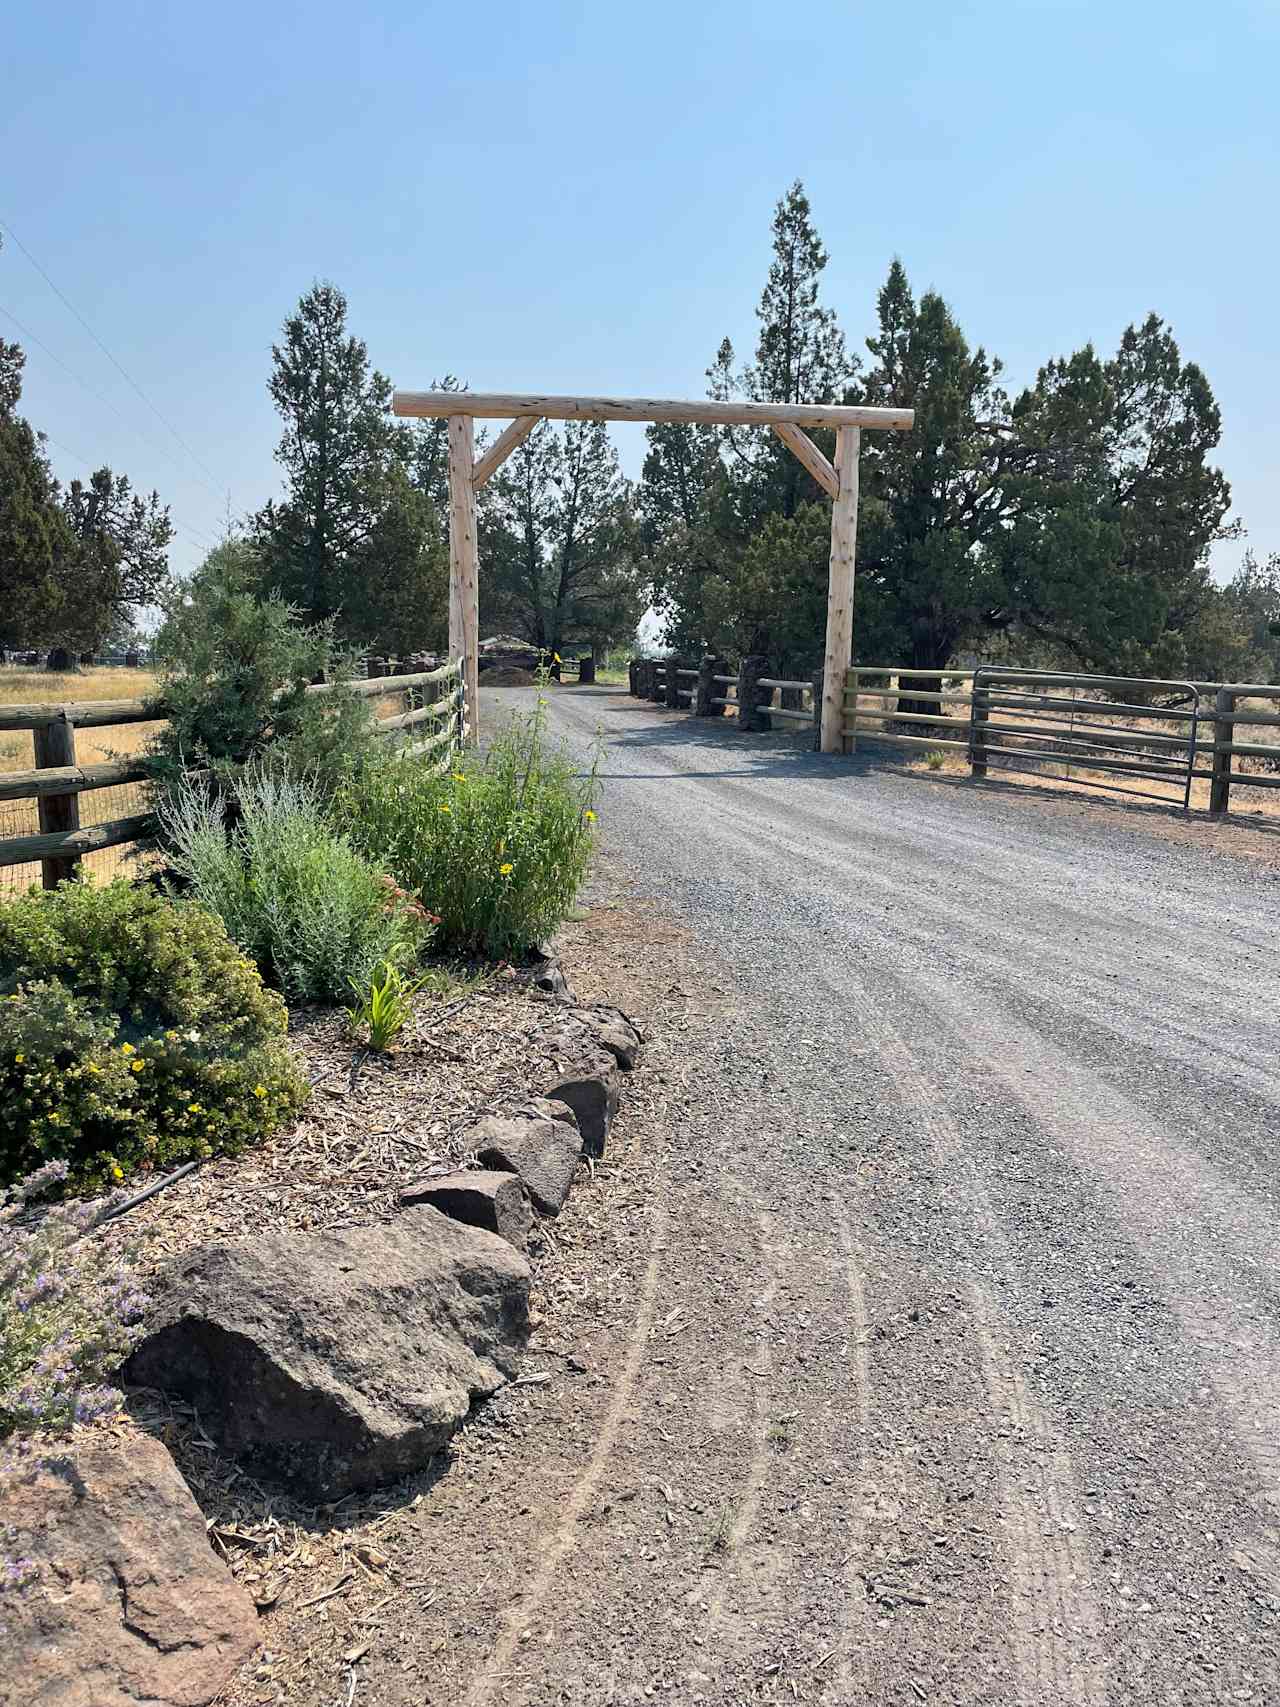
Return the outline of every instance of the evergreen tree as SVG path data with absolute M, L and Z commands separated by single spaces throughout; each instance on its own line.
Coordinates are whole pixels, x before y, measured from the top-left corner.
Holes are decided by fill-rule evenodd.
M 863 662 L 893 662 L 919 669 L 942 668 L 960 647 L 978 637 L 1004 602 L 1004 575 L 988 547 L 1012 524 L 1020 499 L 1015 474 L 1021 466 L 1020 447 L 1008 430 L 1010 407 L 1000 381 L 1001 363 L 980 348 L 972 351 L 944 300 L 930 291 L 916 305 L 903 265 L 895 259 L 878 298 L 879 333 L 866 341 L 873 362 L 851 399 L 870 406 L 898 405 L 916 410 L 913 431 L 868 434 L 862 445 L 854 652 Z M 869 658 L 868 640 L 888 655 Z
M 6 647 L 52 639 L 60 598 L 59 572 L 72 546 L 70 532 L 57 499 L 58 489 L 43 448 L 43 440 L 17 412 L 25 357 L 19 346 L 0 341 L 0 644 Z
M 757 308 L 759 330 L 754 361 L 735 372 L 732 344 L 723 339 L 708 375 L 710 395 L 725 400 L 738 395 L 753 401 L 784 403 L 837 401 L 859 365 L 850 359 L 834 311 L 820 304 L 821 275 L 829 259 L 815 228 L 807 196 L 798 180 L 777 203 L 773 223 L 773 257 Z M 819 487 L 775 435 L 755 429 L 728 428 L 724 433 L 736 468 L 751 490 L 751 501 L 743 508 L 756 519 L 777 512 L 790 518 L 801 504 L 818 498 Z M 833 447 L 833 435 L 821 433 L 815 439 L 828 454 Z
M 482 585 L 482 627 L 513 628 L 549 652 L 584 643 L 596 649 L 633 633 L 643 608 L 643 579 L 636 550 L 630 494 L 603 422 L 567 422 L 559 435 L 545 420 L 518 446 L 491 483 L 481 525 Z
M 50 643 L 96 650 L 115 626 L 135 623 L 140 608 L 157 602 L 167 582 L 167 549 L 173 535 L 168 512 L 154 491 L 147 498 L 133 492 L 128 478 L 103 467 L 84 482 L 75 479 L 64 491 L 53 476 L 39 436 L 17 413 L 24 356 L 19 346 L 0 342 L 0 634 L 5 645 Z
M 136 621 L 140 608 L 157 605 L 168 583 L 168 548 L 174 534 L 167 506 L 162 506 L 155 490 L 145 497 L 133 491 L 128 477 L 104 467 L 93 473 L 87 483 L 73 480 L 60 499 L 72 542 L 59 574 L 61 597 L 56 619 L 58 638 L 66 644 L 97 649 L 115 623 Z
M 707 643 L 723 649 L 752 643 L 778 645 L 766 637 L 767 624 L 728 619 L 740 577 L 759 573 L 761 561 L 748 571 L 745 556 L 763 528 L 775 544 L 780 538 L 768 525 L 771 517 L 794 519 L 807 504 L 827 502 L 819 487 L 775 435 L 756 428 L 699 429 L 666 425 L 651 428 L 639 502 L 643 544 L 653 603 L 665 615 L 667 642 L 690 655 Z M 776 205 L 773 223 L 773 256 L 757 309 L 759 330 L 754 361 L 740 367 L 729 338 L 723 340 L 707 373 L 708 395 L 722 401 L 741 398 L 769 402 L 837 402 L 859 365 L 848 353 L 833 310 L 820 303 L 821 276 L 829 259 L 814 226 L 810 203 L 797 181 Z M 829 456 L 834 449 L 834 435 L 817 431 L 814 439 Z M 743 611 L 753 601 L 744 582 L 739 603 Z M 797 641 L 794 622 L 787 631 Z
M 1000 543 L 1008 571 L 1010 614 L 1026 631 L 1056 643 L 1068 657 L 1088 667 L 1141 675 L 1184 676 L 1219 621 L 1208 559 L 1211 544 L 1238 536 L 1239 526 L 1227 522 L 1231 491 L 1221 471 L 1208 460 L 1220 437 L 1220 412 L 1204 374 L 1195 364 L 1182 362 L 1176 342 L 1163 322 L 1151 314 L 1141 326 L 1126 329 L 1115 357 L 1104 364 L 1090 346 L 1042 369 L 1035 387 L 1018 400 L 1012 415 L 1030 482 L 1021 491 L 1021 521 Z
M 332 620 L 345 640 L 378 645 L 391 644 L 390 629 L 402 644 L 422 645 L 441 628 L 443 601 L 423 607 L 419 623 L 407 620 L 413 599 L 438 595 L 438 526 L 427 491 L 415 492 L 405 473 L 413 458 L 413 437 L 390 416 L 391 383 L 370 366 L 366 345 L 347 331 L 347 301 L 338 287 L 324 282 L 314 285 L 285 324 L 283 342 L 274 346 L 270 392 L 286 425 L 276 454 L 289 482 L 285 498 L 268 504 L 256 518 L 256 536 L 266 584 L 312 620 Z

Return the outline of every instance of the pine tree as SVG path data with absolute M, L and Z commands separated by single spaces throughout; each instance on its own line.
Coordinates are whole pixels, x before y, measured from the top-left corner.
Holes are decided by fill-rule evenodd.
M 643 608 L 643 578 L 636 549 L 630 492 L 603 422 L 567 422 L 559 435 L 545 420 L 525 439 L 494 478 L 481 525 L 481 556 L 488 572 L 482 579 L 482 625 L 517 629 L 537 645 L 553 652 L 584 643 L 595 650 L 632 634 Z
M 756 311 L 760 327 L 754 361 L 734 374 L 732 344 L 725 338 L 708 373 L 710 394 L 724 398 L 735 395 L 766 403 L 837 402 L 859 365 L 850 358 L 834 311 L 820 303 L 821 277 L 829 258 L 813 223 L 810 205 L 801 183 L 797 180 L 776 205 L 773 223 L 773 257 Z M 758 517 L 777 512 L 790 518 L 801 504 L 821 495 L 815 482 L 774 435 L 751 429 L 725 429 L 735 460 L 752 491 L 752 501 L 743 508 Z M 832 435 L 819 434 L 816 441 L 829 454 L 833 446 Z
M 347 332 L 347 301 L 336 285 L 316 283 L 285 323 L 284 340 L 273 348 L 274 370 L 268 387 L 286 426 L 276 454 L 289 482 L 284 500 L 269 503 L 256 518 L 256 535 L 266 583 L 312 620 L 336 620 L 339 633 L 351 640 L 383 645 L 380 629 L 393 622 L 389 610 L 374 599 L 373 588 L 395 589 L 396 609 L 403 604 L 396 576 L 419 582 L 430 528 L 424 511 L 407 498 L 403 473 L 412 456 L 412 436 L 390 416 L 390 382 L 370 366 L 365 343 Z M 423 612 L 424 627 L 429 627 L 440 614 Z
M 0 341 L 0 644 L 6 647 L 40 642 L 53 638 L 61 596 L 59 574 L 72 547 L 71 535 L 57 499 L 58 489 L 42 447 L 44 441 L 16 411 L 21 396 L 24 355 L 19 346 Z
M 86 483 L 74 479 L 60 497 L 72 542 L 59 575 L 63 595 L 57 621 L 59 639 L 66 644 L 96 649 L 116 622 L 134 622 L 141 608 L 158 604 L 169 580 L 168 549 L 174 534 L 168 511 L 154 490 L 146 497 L 134 492 L 128 477 L 103 466 Z

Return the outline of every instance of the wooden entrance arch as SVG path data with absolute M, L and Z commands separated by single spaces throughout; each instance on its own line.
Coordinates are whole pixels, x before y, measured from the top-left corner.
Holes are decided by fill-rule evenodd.
M 478 573 L 475 493 L 541 419 L 666 422 L 770 427 L 833 500 L 823 698 L 820 720 L 820 750 L 837 753 L 842 749 L 844 679 L 851 657 L 860 434 L 863 429 L 910 429 L 914 424 L 914 410 L 810 404 L 782 404 L 426 391 L 394 393 L 393 410 L 398 417 L 448 418 L 450 501 L 450 652 L 463 655 L 472 740 L 476 738 L 478 715 Z M 511 423 L 477 461 L 474 454 L 474 419 L 509 419 Z M 817 427 L 836 429 L 836 460 L 830 462 L 802 429 Z

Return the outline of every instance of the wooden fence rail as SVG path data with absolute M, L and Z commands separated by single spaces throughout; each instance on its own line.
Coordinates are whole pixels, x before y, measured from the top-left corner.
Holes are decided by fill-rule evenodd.
M 1189 806 L 1192 781 L 1209 781 L 1209 811 L 1216 814 L 1230 810 L 1232 785 L 1280 789 L 1280 684 L 1182 682 L 1063 672 L 882 667 L 857 665 L 846 672 L 843 695 L 845 752 L 853 751 L 859 736 L 910 752 L 942 751 L 966 756 L 973 776 L 985 776 L 993 764 L 1020 769 L 1054 763 L 1068 768 L 1067 780 L 1127 790 L 1126 778 L 1176 786 Z M 635 659 L 630 669 L 631 693 L 669 706 L 690 705 L 701 716 L 737 711 L 740 729 L 762 729 L 777 723 L 812 727 L 822 702 L 822 674 L 803 680 L 767 676 L 765 659 L 746 657 L 735 675 L 722 659 L 703 659 L 697 670 L 676 660 Z M 1163 694 L 1186 703 L 1150 704 L 1119 697 Z M 1241 760 L 1266 760 L 1274 769 L 1242 769 Z M 1250 738 L 1255 730 L 1276 730 L 1276 742 Z M 1248 700 L 1267 702 L 1264 709 L 1244 708 Z M 1097 772 L 1097 781 L 1070 773 Z
M 162 700 L 0 705 L 0 730 L 31 730 L 35 768 L 0 774 L 0 800 L 36 799 L 40 833 L 0 838 L 0 869 L 40 862 L 42 882 L 46 890 L 76 873 L 86 854 L 147 840 L 155 827 L 151 813 L 142 812 L 89 826 L 80 825 L 79 800 L 84 792 L 145 781 L 147 771 L 137 759 L 80 765 L 75 760 L 75 731 L 79 729 L 165 721 Z M 388 737 L 412 730 L 419 739 L 401 749 L 409 756 L 437 755 L 442 764 L 467 737 L 468 714 L 459 661 L 430 670 L 308 686 L 306 693 L 319 696 L 346 690 L 366 698 L 405 694 L 410 704 L 405 712 L 375 720 L 375 731 Z

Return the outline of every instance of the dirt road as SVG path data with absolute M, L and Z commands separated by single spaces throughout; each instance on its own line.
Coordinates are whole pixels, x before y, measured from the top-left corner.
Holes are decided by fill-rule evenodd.
M 1057 814 L 1009 791 L 976 792 L 724 732 L 599 689 L 557 694 L 552 723 L 582 741 L 604 726 L 604 847 L 632 894 L 612 935 L 607 902 L 577 933 L 614 956 L 608 981 L 662 1018 L 612 1181 L 566 1236 L 604 1271 L 566 1282 L 529 1364 L 553 1378 L 494 1407 L 413 1566 L 444 1598 L 380 1647 L 359 1699 L 487 1704 L 643 1702 L 979 1703 L 1029 1707 L 1280 1701 L 1280 1117 L 1279 884 L 1267 866 L 1155 839 L 1119 812 Z

